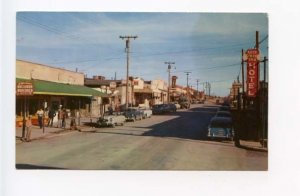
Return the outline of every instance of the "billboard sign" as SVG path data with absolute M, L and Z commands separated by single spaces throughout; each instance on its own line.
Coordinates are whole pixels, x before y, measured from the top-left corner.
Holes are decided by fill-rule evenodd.
M 248 49 L 246 52 L 247 70 L 247 93 L 248 97 L 256 97 L 256 95 L 258 90 L 259 72 L 259 58 L 260 60 L 259 54 L 259 50 L 257 49 Z
M 16 95 L 19 96 L 32 96 L 33 94 L 33 84 L 29 82 L 19 82 L 18 84 L 17 82 L 16 91 Z

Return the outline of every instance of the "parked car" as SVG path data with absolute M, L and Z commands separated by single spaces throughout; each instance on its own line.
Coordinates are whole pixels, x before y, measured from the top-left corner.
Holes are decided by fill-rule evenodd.
M 152 110 L 148 108 L 144 107 L 139 107 L 139 109 L 142 113 L 144 120 L 146 118 L 150 118 L 152 115 Z
M 124 115 L 126 119 L 126 121 L 129 121 L 142 120 L 143 116 L 143 112 L 138 108 L 134 107 L 129 107 L 129 109 L 128 107 L 126 111 L 125 109 Z
M 168 104 L 161 104 L 153 105 L 152 110 L 153 114 L 161 114 L 173 112 L 176 112 L 177 109 L 175 104 L 170 103 Z
M 170 104 L 166 104 L 166 112 L 176 112 L 177 110 L 176 105 L 172 103 L 168 103 Z
M 152 108 L 152 113 L 155 114 L 160 114 L 164 113 L 165 109 L 164 108 L 164 104 L 155 104 L 157 105 L 153 105 Z
M 218 117 L 223 117 L 232 119 L 232 116 L 230 112 L 228 111 L 218 111 L 215 116 Z
M 207 133 L 208 138 L 212 139 L 216 138 L 221 139 L 228 139 L 233 140 L 234 134 L 234 130 L 232 122 L 232 120 L 228 118 L 224 117 L 213 117 L 208 127 L 208 135 Z
M 218 110 L 219 111 L 230 111 L 230 107 L 228 106 L 220 106 Z
M 120 114 L 116 113 L 111 114 L 105 113 L 103 117 L 99 118 L 96 124 L 96 127 L 115 127 L 113 126 L 119 125 L 123 126 L 125 122 L 125 116 Z
M 179 102 L 170 102 L 176 106 L 176 110 L 179 109 L 180 109 L 180 104 L 177 103 Z

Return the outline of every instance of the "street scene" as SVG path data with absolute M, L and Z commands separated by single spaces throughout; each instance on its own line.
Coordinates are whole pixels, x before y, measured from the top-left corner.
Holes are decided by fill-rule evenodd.
M 268 19 L 266 14 L 196 13 L 138 13 L 18 12 L 16 18 L 17 24 L 16 49 L 17 53 L 16 66 L 16 169 L 60 169 L 83 170 L 165 170 L 268 171 Z

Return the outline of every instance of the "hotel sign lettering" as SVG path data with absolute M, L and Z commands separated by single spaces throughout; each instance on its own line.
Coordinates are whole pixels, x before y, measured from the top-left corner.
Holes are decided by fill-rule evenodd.
M 256 49 L 248 49 L 246 52 L 247 70 L 247 95 L 250 97 L 255 97 L 257 93 L 258 89 L 258 85 L 259 69 L 259 51 Z
M 33 95 L 33 84 L 29 82 L 19 82 L 18 84 L 17 82 L 16 91 L 16 95 L 19 96 L 29 96 Z

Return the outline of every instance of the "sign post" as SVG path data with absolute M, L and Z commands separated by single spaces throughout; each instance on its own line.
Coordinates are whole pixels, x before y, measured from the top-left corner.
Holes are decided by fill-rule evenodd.
M 24 96 L 23 118 L 22 133 L 22 139 L 25 138 L 25 131 L 26 115 L 26 108 L 29 108 L 25 106 L 27 105 L 26 101 L 26 97 L 28 96 L 32 96 L 33 94 L 33 84 L 29 82 L 18 82 L 16 88 L 16 95 L 19 96 Z

